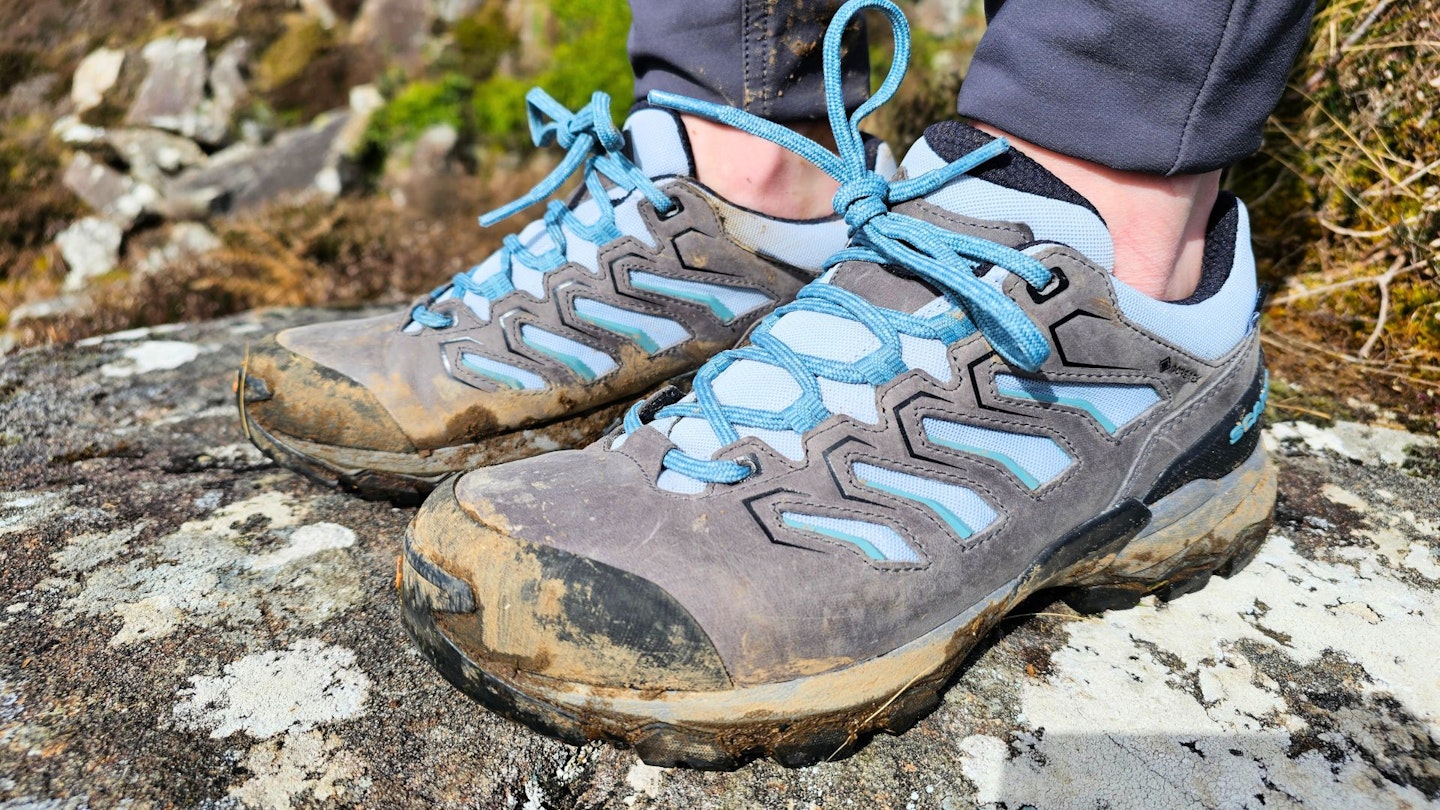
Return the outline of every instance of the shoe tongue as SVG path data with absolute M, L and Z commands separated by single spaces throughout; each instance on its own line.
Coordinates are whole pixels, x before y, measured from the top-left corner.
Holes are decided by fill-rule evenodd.
M 685 129 L 678 115 L 663 109 L 639 105 L 630 114 L 624 126 L 630 156 L 639 168 L 652 178 L 673 175 L 694 176 L 693 162 Z

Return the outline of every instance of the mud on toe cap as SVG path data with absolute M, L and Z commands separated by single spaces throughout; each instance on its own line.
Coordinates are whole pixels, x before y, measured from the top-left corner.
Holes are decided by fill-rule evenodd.
M 714 690 L 732 686 L 718 653 L 700 626 L 676 600 L 654 583 L 613 567 L 537 543 L 518 539 L 473 519 L 456 500 L 452 481 L 434 491 L 405 533 L 406 572 L 424 581 L 402 585 L 402 599 L 423 601 L 438 629 L 460 652 L 482 669 L 514 671 L 582 684 L 633 689 Z
M 382 452 L 413 453 L 417 449 L 390 414 L 364 386 L 347 376 L 286 348 L 273 335 L 249 346 L 242 374 L 245 386 L 241 403 L 247 417 L 269 431 L 321 444 Z

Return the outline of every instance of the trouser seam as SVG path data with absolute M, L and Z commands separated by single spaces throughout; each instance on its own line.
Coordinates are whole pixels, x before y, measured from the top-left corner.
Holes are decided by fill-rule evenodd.
M 1215 75 L 1215 68 L 1231 31 L 1237 4 L 1236 0 L 1230 0 L 1224 24 L 1202 80 L 1197 88 L 1194 98 L 1187 113 L 1177 144 L 1174 161 L 1165 174 L 1169 176 L 1176 174 L 1184 160 L 1187 141 L 1195 117 L 1206 91 Z

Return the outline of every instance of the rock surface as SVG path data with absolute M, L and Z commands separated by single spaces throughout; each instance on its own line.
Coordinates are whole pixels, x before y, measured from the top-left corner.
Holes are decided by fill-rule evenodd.
M 106 93 L 116 84 L 126 57 L 125 52 L 121 50 L 100 48 L 87 55 L 78 65 L 73 77 L 71 89 L 71 99 L 77 112 L 83 112 L 100 105 L 103 101 Z
M 205 52 L 206 42 L 203 38 L 163 38 L 149 42 L 141 52 L 149 68 L 137 97 L 126 118 L 126 123 L 152 126 L 194 137 L 200 124 L 200 107 L 204 100 L 208 63 Z
M 95 217 L 86 217 L 76 222 L 56 236 L 56 243 L 69 270 L 63 286 L 68 293 L 82 289 L 90 279 L 106 274 L 115 268 L 119 260 L 119 251 L 123 236 L 122 227 L 111 221 Z
M 1440 463 L 1433 441 L 1376 428 L 1279 425 L 1266 436 L 1283 465 L 1277 525 L 1257 560 L 1238 575 L 1176 600 L 1084 619 L 1058 604 L 1031 603 L 975 654 L 936 712 L 901 737 L 881 737 L 848 760 L 792 771 L 762 761 L 730 774 L 659 770 L 604 744 L 572 749 L 490 715 L 455 692 L 416 655 L 398 623 L 393 581 L 397 544 L 411 512 L 325 490 L 275 467 L 244 443 L 233 414 L 231 380 L 247 342 L 271 329 L 335 315 L 294 311 L 250 314 L 207 324 L 133 331 L 76 346 L 22 351 L 0 364 L 0 807 L 118 806 L 279 807 L 302 805 L 514 808 L 633 807 L 1071 808 L 1422 807 L 1440 800 L 1440 683 L 1434 668 L 1440 637 L 1440 511 L 1436 482 L 1399 466 L 1407 459 L 1434 474 Z
M 75 155 L 62 177 L 62 183 L 99 214 L 125 230 L 150 207 L 154 205 L 158 197 L 154 188 L 144 183 L 140 183 L 81 152 Z

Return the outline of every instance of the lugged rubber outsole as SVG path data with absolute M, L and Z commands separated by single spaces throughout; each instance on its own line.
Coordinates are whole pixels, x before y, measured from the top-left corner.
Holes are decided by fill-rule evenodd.
M 932 711 L 972 650 L 1016 606 L 1038 592 L 1053 592 L 1083 614 L 1133 606 L 1149 595 L 1166 601 L 1202 588 L 1214 574 L 1230 578 L 1254 559 L 1267 535 L 1276 496 L 1277 469 L 1260 447 L 1237 469 L 1217 482 L 1195 482 L 1149 507 L 1129 499 L 1056 543 L 1030 569 L 987 599 L 926 636 L 885 655 L 838 670 L 791 681 L 712 692 L 646 692 L 557 681 L 525 673 L 502 661 L 474 661 L 448 639 L 439 616 L 476 608 L 452 594 L 468 595 L 468 587 L 413 552 L 407 537 L 399 584 L 405 627 L 424 654 L 451 684 L 496 713 L 574 745 L 601 739 L 634 749 L 646 764 L 727 771 L 764 755 L 785 766 L 804 766 L 848 756 L 878 732 L 900 734 Z

